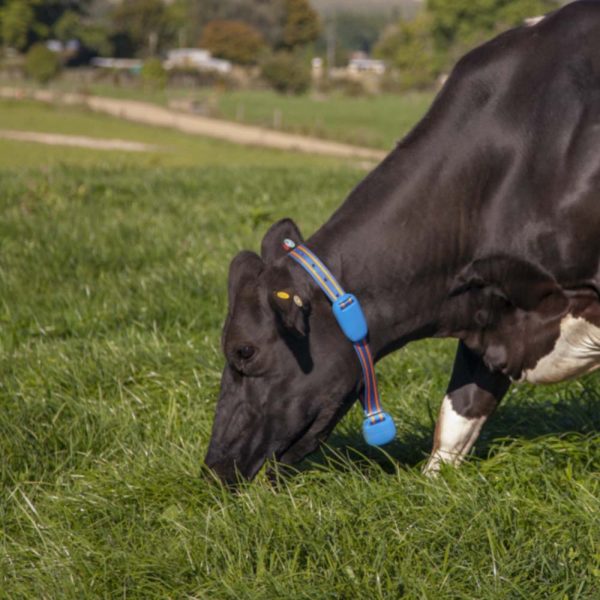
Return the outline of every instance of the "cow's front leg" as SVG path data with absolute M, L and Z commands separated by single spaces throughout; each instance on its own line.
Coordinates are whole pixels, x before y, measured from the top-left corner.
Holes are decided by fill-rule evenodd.
M 442 462 L 458 465 L 469 451 L 478 437 L 484 423 L 493 412 L 511 384 L 509 380 L 504 374 L 491 372 L 485 365 L 480 357 L 468 349 L 463 342 L 459 342 L 450 383 L 442 404 L 435 430 L 432 454 L 424 469 L 425 474 L 436 474 Z

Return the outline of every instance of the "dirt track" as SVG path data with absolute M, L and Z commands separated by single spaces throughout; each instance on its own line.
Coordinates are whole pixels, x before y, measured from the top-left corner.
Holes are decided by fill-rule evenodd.
M 0 139 L 7 139 L 11 140 L 32 142 L 50 145 L 59 145 L 70 146 L 103 150 L 117 150 L 133 152 L 143 152 L 156 150 L 158 147 L 152 145 L 120 139 L 104 139 L 81 136 L 24 131 L 0 129 Z
M 237 144 L 268 147 L 284 150 L 291 150 L 314 154 L 321 154 L 333 156 L 364 159 L 370 161 L 379 161 L 386 155 L 384 151 L 275 131 L 254 126 L 246 125 L 178 112 L 149 103 L 70 93 L 59 93 L 42 90 L 31 90 L 0 87 L 0 97 L 10 99 L 23 99 L 27 98 L 45 102 L 59 103 L 69 105 L 83 105 L 95 111 L 142 123 L 173 128 L 189 134 L 193 134 L 225 140 Z

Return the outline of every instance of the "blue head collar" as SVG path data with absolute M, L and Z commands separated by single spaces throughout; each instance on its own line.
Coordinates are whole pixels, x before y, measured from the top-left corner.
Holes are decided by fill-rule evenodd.
M 333 313 L 344 334 L 352 343 L 359 359 L 363 373 L 364 388 L 360 398 L 365 415 L 363 426 L 363 434 L 368 445 L 381 446 L 393 440 L 396 433 L 395 425 L 390 415 L 383 411 L 379 394 L 373 360 L 368 341 L 368 326 L 360 304 L 355 296 L 345 292 L 337 280 L 315 254 L 304 245 L 298 245 L 290 239 L 285 239 L 283 243 L 284 248 L 289 254 L 313 279 L 332 303 Z

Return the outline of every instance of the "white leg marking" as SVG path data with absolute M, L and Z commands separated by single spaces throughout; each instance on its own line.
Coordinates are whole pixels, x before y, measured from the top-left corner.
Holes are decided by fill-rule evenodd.
M 428 475 L 435 475 L 439 470 L 442 462 L 458 465 L 469 451 L 478 437 L 487 416 L 472 418 L 467 418 L 460 415 L 453 409 L 451 399 L 446 395 L 442 403 L 438 420 L 436 426 L 434 447 L 430 459 L 422 471 Z
M 571 315 L 567 315 L 562 319 L 560 327 L 560 334 L 552 351 L 547 355 L 541 358 L 534 367 L 523 372 L 520 381 L 527 381 L 531 383 L 554 383 L 590 372 L 600 367 L 600 328 L 580 317 L 576 318 Z

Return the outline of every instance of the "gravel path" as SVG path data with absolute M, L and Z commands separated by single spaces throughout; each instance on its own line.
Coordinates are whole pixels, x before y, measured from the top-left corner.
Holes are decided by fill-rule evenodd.
M 40 101 L 59 103 L 70 105 L 84 105 L 95 111 L 142 123 L 173 128 L 188 133 L 225 140 L 237 144 L 268 147 L 285 150 L 293 150 L 313 154 L 319 154 L 342 157 L 363 159 L 369 161 L 379 161 L 386 155 L 384 151 L 271 130 L 263 128 L 178 112 L 149 103 L 137 101 L 117 99 L 71 93 L 60 93 L 43 90 L 31 90 L 2 87 L 0 91 L 0 98 L 17 99 L 32 99 Z

